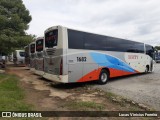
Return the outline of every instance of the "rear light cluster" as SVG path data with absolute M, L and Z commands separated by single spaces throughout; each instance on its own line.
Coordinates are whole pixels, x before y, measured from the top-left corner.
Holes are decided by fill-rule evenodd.
M 60 75 L 64 74 L 63 73 L 63 60 L 61 58 L 60 67 Z

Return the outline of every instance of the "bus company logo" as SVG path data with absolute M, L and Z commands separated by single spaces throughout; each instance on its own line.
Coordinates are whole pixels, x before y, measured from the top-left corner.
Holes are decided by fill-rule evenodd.
M 2 117 L 11 117 L 11 112 L 2 112 Z
M 138 55 L 128 55 L 128 59 L 138 59 Z

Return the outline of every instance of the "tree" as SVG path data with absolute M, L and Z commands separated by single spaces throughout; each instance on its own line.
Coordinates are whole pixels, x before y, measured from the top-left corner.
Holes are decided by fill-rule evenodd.
M 32 41 L 32 35 L 26 35 L 25 30 L 27 30 L 29 28 L 28 24 L 29 24 L 32 18 L 31 17 L 28 10 L 26 9 L 24 4 L 23 4 L 22 0 L 0 0 L 0 52 L 3 53 L 8 54 L 12 52 L 15 48 L 22 48 L 28 44 Z
M 154 47 L 158 50 L 160 50 L 160 46 L 156 46 Z

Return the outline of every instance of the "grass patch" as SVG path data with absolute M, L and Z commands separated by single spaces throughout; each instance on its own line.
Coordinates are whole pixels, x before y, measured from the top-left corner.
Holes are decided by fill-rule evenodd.
M 18 86 L 19 81 L 17 77 L 13 75 L 1 74 L 0 75 L 0 111 L 27 111 L 32 110 L 32 106 L 25 103 L 23 100 L 25 96 L 24 91 L 19 87 Z
M 116 97 L 118 96 L 113 93 L 109 92 L 105 92 L 105 95 L 108 96 L 106 97 L 110 99 L 114 97 Z
M 104 105 L 102 104 L 88 101 L 83 102 L 85 101 L 78 101 L 76 102 L 71 102 L 66 105 L 68 107 L 75 110 L 103 110 L 104 109 Z
M 17 78 L 15 75 L 1 74 L 0 75 L 0 111 L 31 111 L 33 110 L 33 106 L 25 103 L 24 101 L 25 95 L 24 90 L 22 89 L 18 86 L 19 82 L 18 76 Z M 34 119 L 43 120 L 47 120 L 47 118 L 3 118 L 3 120 L 36 120 Z

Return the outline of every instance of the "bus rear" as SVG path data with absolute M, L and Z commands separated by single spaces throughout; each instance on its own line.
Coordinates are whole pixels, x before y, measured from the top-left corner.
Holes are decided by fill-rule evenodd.
M 35 44 L 36 44 L 35 47 L 36 45 L 35 59 L 35 74 L 39 75 L 43 75 L 44 73 L 43 69 L 44 67 L 43 51 L 43 48 L 44 38 L 42 37 L 40 37 L 36 39 Z
M 65 32 L 65 28 L 60 26 L 55 26 L 46 30 L 45 33 L 44 54 L 44 73 L 43 77 L 52 81 L 63 82 L 63 83 L 67 83 L 68 79 L 68 77 L 67 73 L 65 73 L 66 66 L 64 66 L 64 64 L 66 60 L 66 56 L 63 55 L 66 54 L 66 49 Z
M 29 48 L 30 46 L 30 69 L 31 71 L 35 71 L 35 42 L 31 42 L 33 43 L 30 43 Z

